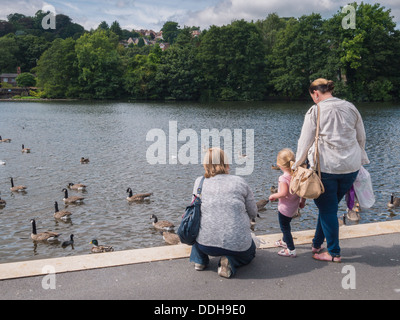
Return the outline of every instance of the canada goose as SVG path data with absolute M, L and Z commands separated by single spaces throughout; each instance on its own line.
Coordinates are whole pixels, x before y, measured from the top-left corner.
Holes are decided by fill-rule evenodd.
M 178 235 L 174 233 L 164 231 L 162 234 L 163 236 L 164 241 L 168 244 L 173 245 L 179 244 L 181 243 L 180 239 Z
M 356 221 L 356 222 L 360 220 L 361 218 L 360 214 L 357 211 L 353 210 L 349 210 L 347 207 L 347 212 L 345 216 L 345 219 L 347 219 L 351 221 Z
M 54 218 L 59 219 L 66 221 L 66 220 L 70 219 L 70 218 L 72 214 L 71 212 L 64 210 L 59 211 L 58 204 L 57 200 L 56 202 L 55 200 L 54 207 L 55 205 Z
M 72 233 L 70 236 L 70 240 L 66 241 L 63 242 L 61 246 L 64 248 L 65 248 L 70 245 L 73 247 L 74 242 L 73 238 L 74 236 Z
M 73 196 L 69 197 L 68 194 L 68 192 L 66 188 L 62 189 L 62 190 L 64 193 L 64 197 L 63 199 L 64 203 L 70 204 L 73 203 L 79 203 L 83 201 L 84 199 L 84 197 L 78 196 Z
M 82 184 L 78 183 L 80 184 L 77 184 L 69 183 L 67 187 L 72 190 L 82 190 L 80 191 L 86 190 L 86 185 Z
M 1 198 L 0 196 L 0 208 L 1 208 L 5 207 L 6 203 L 6 201 L 2 199 Z
M 269 203 L 269 200 L 263 199 L 260 200 L 256 202 L 256 203 L 258 211 L 266 210 L 265 209 L 265 205 Z
M 175 227 L 173 223 L 170 222 L 165 220 L 159 221 L 158 220 L 157 215 L 156 217 L 153 213 L 150 218 L 150 219 L 154 219 L 153 224 L 153 225 L 156 229 L 168 231 L 172 231 L 174 228 Z
M 11 190 L 13 192 L 23 192 L 27 189 L 26 186 L 21 185 L 17 186 L 14 186 L 14 182 L 12 177 L 10 177 L 11 185 L 10 191 Z
M 46 231 L 46 232 L 37 233 L 36 228 L 36 223 L 34 219 L 31 219 L 30 221 L 32 225 L 32 231 L 31 236 L 32 240 L 37 241 L 53 241 L 58 240 L 58 238 L 61 234 L 56 233 L 54 232 L 50 232 Z
M 81 157 L 80 162 L 84 164 L 87 163 L 89 163 L 89 161 L 90 163 L 89 158 L 87 158 Z
M 128 188 L 126 192 L 129 193 L 128 197 L 126 199 L 131 202 L 136 201 L 142 201 L 146 198 L 151 196 L 154 193 L 147 193 L 135 194 L 134 196 L 131 188 Z
M 99 242 L 95 239 L 94 239 L 89 243 L 92 244 L 93 244 L 93 246 L 91 250 L 92 253 L 97 253 L 110 252 L 114 251 L 113 247 L 111 246 L 107 246 L 103 245 L 99 246 L 98 243 Z
M 388 204 L 388 208 L 395 208 L 400 206 L 400 198 L 394 196 L 394 192 L 393 194 L 392 192 L 390 200 Z
M 1 135 L 0 138 L 0 142 L 10 143 L 11 141 L 11 139 L 5 138 L 7 139 L 2 139 Z
M 22 153 L 30 153 L 31 148 L 30 150 L 30 148 L 25 148 L 24 144 L 22 144 Z

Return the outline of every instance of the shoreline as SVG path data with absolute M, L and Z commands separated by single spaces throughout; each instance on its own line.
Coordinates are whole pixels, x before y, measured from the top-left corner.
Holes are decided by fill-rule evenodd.
M 161 261 L 188 258 L 190 254 L 191 247 L 183 244 L 179 245 L 171 245 L 149 248 L 137 249 L 118 251 L 100 254 L 92 254 L 72 256 L 56 258 L 32 260 L 0 264 L 0 281 L 3 280 L 21 278 L 48 275 L 48 266 L 52 267 L 55 274 L 121 266 Z M 340 240 L 400 233 L 400 220 L 394 220 L 392 221 L 380 222 L 349 226 L 344 226 L 340 228 Z M 314 234 L 314 230 L 292 232 L 296 245 L 310 244 Z M 274 242 L 281 237 L 281 233 L 256 236 L 262 242 L 259 250 L 274 248 Z

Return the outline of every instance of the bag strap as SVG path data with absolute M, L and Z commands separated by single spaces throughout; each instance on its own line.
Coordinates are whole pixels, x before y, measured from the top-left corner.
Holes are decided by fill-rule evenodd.
M 318 143 L 320 128 L 320 107 L 318 103 L 317 106 L 317 121 L 315 138 L 314 147 L 315 145 L 314 160 L 314 167 L 318 173 L 318 176 L 321 178 L 320 160 L 319 156 L 318 147 Z
M 197 189 L 197 196 L 200 197 L 202 192 L 203 183 L 205 179 L 205 177 L 203 176 Z

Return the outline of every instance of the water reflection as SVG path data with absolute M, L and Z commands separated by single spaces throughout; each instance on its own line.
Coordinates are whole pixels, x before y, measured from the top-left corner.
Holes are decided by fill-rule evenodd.
M 0 135 L 11 138 L 13 142 L 0 144 L 0 159 L 8 164 L 0 166 L 0 190 L 2 199 L 7 201 L 7 206 L 0 210 L 0 262 L 73 255 L 90 253 L 90 242 L 93 238 L 112 246 L 117 250 L 165 245 L 162 237 L 151 225 L 150 215 L 154 213 L 162 220 L 168 220 L 177 225 L 184 210 L 190 201 L 194 179 L 203 173 L 202 165 L 198 164 L 168 164 L 150 165 L 146 158 L 146 151 L 152 142 L 146 141 L 146 134 L 156 127 L 168 133 L 170 121 L 176 121 L 178 133 L 184 129 L 192 129 L 200 135 L 202 129 L 250 129 L 254 130 L 254 172 L 245 178 L 251 186 L 257 200 L 268 197 L 271 186 L 276 185 L 280 172 L 270 168 L 275 163 L 277 151 L 286 146 L 295 150 L 305 114 L 311 104 L 307 102 L 273 103 L 269 102 L 231 103 L 179 103 L 41 102 L 34 103 L 0 102 Z M 361 212 L 361 223 L 398 219 L 398 209 L 389 210 L 386 205 L 392 192 L 398 192 L 396 177 L 400 167 L 398 141 L 400 137 L 400 107 L 383 104 L 358 106 L 364 119 L 367 135 L 367 151 L 372 163 L 367 168 L 372 177 L 377 202 L 373 208 Z M 84 203 L 80 205 L 69 205 L 67 210 L 72 212 L 71 222 L 66 223 L 54 220 L 54 202 L 58 201 L 61 210 L 65 209 L 62 190 L 71 182 L 87 184 Z M 61 242 L 68 240 L 70 234 L 74 234 L 74 250 L 64 249 L 59 245 L 33 244 L 30 238 L 31 227 L 29 220 L 34 217 L 38 223 L 38 232 L 47 230 L 61 233 Z M 255 223 L 255 234 L 275 233 L 280 232 L 276 212 L 276 203 L 268 204 Z M 314 229 L 316 221 L 316 207 L 309 200 L 300 217 L 293 222 L 293 230 Z M 150 200 L 140 203 L 129 203 L 126 199 L 128 186 L 138 193 L 154 192 Z M 23 195 L 9 192 L 9 180 L 11 176 L 20 184 L 28 186 L 27 193 Z M 21 143 L 31 147 L 31 154 L 20 154 Z M 80 163 L 81 157 L 88 157 L 90 162 L 84 165 Z M 198 143 L 199 160 L 202 151 L 200 137 Z M 70 195 L 79 195 L 83 192 L 68 190 Z M 246 153 L 246 142 L 243 138 L 243 153 Z M 341 214 L 345 212 L 344 201 L 341 206 Z M 233 162 L 232 171 L 240 165 Z

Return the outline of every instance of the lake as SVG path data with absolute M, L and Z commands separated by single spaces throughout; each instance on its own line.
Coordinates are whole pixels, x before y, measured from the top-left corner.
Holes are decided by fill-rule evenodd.
M 150 217 L 153 213 L 161 220 L 168 220 L 178 225 L 186 206 L 190 203 L 194 180 L 204 172 L 201 163 L 203 147 L 208 146 L 207 133 L 224 135 L 222 146 L 230 150 L 232 174 L 242 173 L 254 192 L 256 200 L 269 197 L 271 186 L 276 185 L 280 172 L 271 170 L 271 165 L 275 163 L 277 152 L 284 147 L 296 148 L 305 113 L 312 104 L 308 102 L 226 102 L 222 103 L 164 102 L 69 102 L 65 101 L 25 102 L 3 101 L 0 105 L 0 136 L 12 139 L 11 143 L 0 143 L 0 161 L 7 163 L 0 166 L 0 196 L 8 203 L 0 212 L 0 263 L 84 254 L 90 253 L 92 239 L 97 239 L 100 244 L 112 245 L 116 251 L 165 245 L 161 234 L 153 228 Z M 361 223 L 399 219 L 399 209 L 390 210 L 386 207 L 391 193 L 399 191 L 398 174 L 400 167 L 400 105 L 386 103 L 356 104 L 363 117 L 367 135 L 367 152 L 372 163 L 365 168 L 371 173 L 376 199 L 374 207 L 361 213 Z M 69 195 L 83 195 L 85 199 L 82 205 L 68 205 L 67 210 L 72 212 L 72 219 L 68 222 L 57 221 L 53 217 L 55 200 L 61 209 L 65 208 L 62 191 L 70 182 L 87 184 L 86 192 L 69 191 Z M 61 233 L 61 241 L 68 240 L 71 233 L 75 235 L 74 247 L 61 248 L 61 242 L 54 244 L 35 243 L 30 239 L 32 217 L 36 220 L 38 231 L 52 231 Z M 255 234 L 280 233 L 277 215 L 277 203 L 267 204 L 267 211 L 261 212 L 255 228 Z M 317 212 L 314 202 L 309 200 L 300 217 L 292 222 L 292 227 L 295 231 L 315 228 Z M 136 193 L 153 192 L 150 200 L 139 203 L 126 202 L 128 186 Z M 11 193 L 10 177 L 14 178 L 15 184 L 27 186 L 27 193 Z M 31 154 L 21 153 L 22 144 L 31 149 Z M 80 157 L 89 157 L 90 163 L 80 164 Z M 339 214 L 345 213 L 346 203 L 342 201 Z

